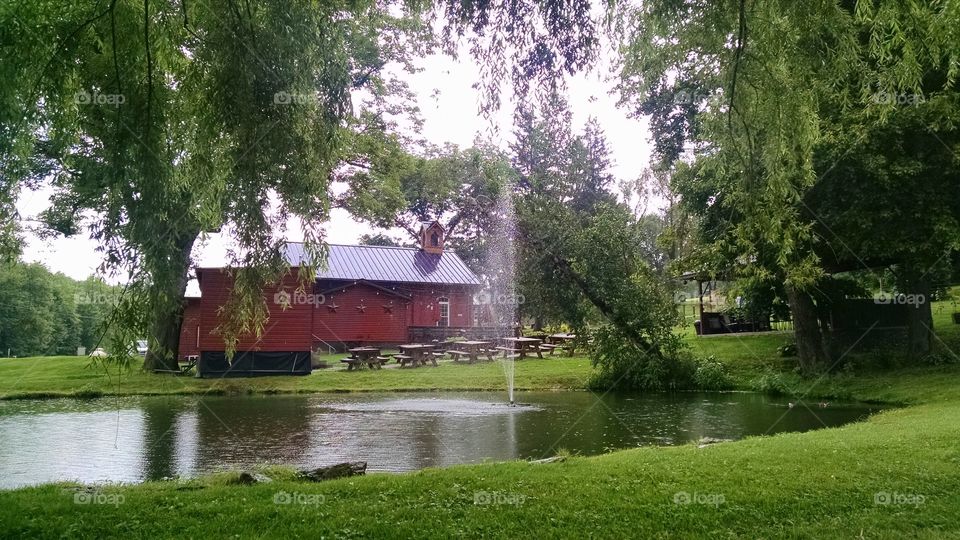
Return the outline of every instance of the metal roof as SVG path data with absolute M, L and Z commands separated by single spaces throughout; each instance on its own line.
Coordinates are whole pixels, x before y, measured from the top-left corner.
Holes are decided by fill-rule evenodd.
M 387 282 L 471 285 L 481 285 L 479 279 L 453 251 L 445 251 L 441 254 L 431 254 L 415 248 L 376 246 L 342 245 L 330 244 L 326 270 L 319 269 L 317 279 L 360 280 Z M 286 247 L 285 258 L 291 266 L 298 266 L 307 259 L 301 242 L 287 242 Z

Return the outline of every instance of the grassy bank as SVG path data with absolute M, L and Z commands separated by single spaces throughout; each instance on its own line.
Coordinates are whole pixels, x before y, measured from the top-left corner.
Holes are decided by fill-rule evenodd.
M 330 368 L 317 370 L 310 376 L 245 378 L 218 380 L 144 373 L 138 365 L 125 369 L 92 366 L 89 357 L 37 357 L 17 359 L 0 358 L 0 399 L 60 397 L 92 397 L 110 395 L 289 393 L 372 391 L 491 390 L 501 390 L 504 386 L 503 372 L 498 362 L 468 365 L 442 361 L 440 367 L 347 372 L 339 361 L 345 354 L 326 356 Z M 816 381 L 816 386 L 792 372 L 797 359 L 781 357 L 777 349 L 793 340 L 791 333 L 696 337 L 689 328 L 681 328 L 681 332 L 694 355 L 701 357 L 713 356 L 726 366 L 732 388 L 747 390 L 837 398 L 856 398 L 861 389 L 877 392 L 880 400 L 906 403 L 915 402 L 913 390 L 881 392 L 886 380 L 899 378 L 901 373 L 911 373 L 918 368 L 900 369 L 894 356 L 886 357 L 887 351 L 845 354 L 843 361 L 850 368 Z M 556 356 L 517 362 L 515 385 L 522 390 L 585 389 L 593 371 L 589 359 L 583 355 L 572 358 Z M 939 355 L 950 356 L 952 350 L 960 351 L 960 327 L 950 320 L 951 304 L 940 302 L 933 309 Z
M 548 464 L 518 462 L 433 469 L 402 475 L 378 474 L 317 484 L 297 482 L 289 470 L 268 470 L 273 482 L 237 486 L 231 473 L 191 480 L 93 488 L 62 484 L 0 492 L 0 537 L 332 537 L 581 537 L 918 538 L 960 538 L 960 363 L 938 365 L 935 357 L 903 368 L 881 351 L 868 355 L 846 354 L 843 371 L 827 377 L 806 380 L 793 373 L 793 360 L 780 357 L 777 350 L 790 336 L 773 335 L 687 338 L 696 353 L 721 360 L 738 388 L 779 391 L 799 400 L 827 396 L 912 405 L 883 412 L 862 423 L 800 434 L 782 434 L 708 446 L 650 447 Z M 132 371 L 121 378 L 119 393 L 270 392 L 443 389 L 502 389 L 503 376 L 497 363 L 372 372 L 320 371 L 311 376 L 217 381 L 151 376 Z M 86 369 L 82 358 L 0 360 L 0 394 L 11 396 L 36 393 L 117 392 L 116 381 Z M 557 358 L 517 363 L 517 386 L 530 389 L 583 388 L 592 370 L 586 358 Z M 939 357 L 956 348 L 960 332 L 942 312 L 937 314 Z
M 313 375 L 222 379 L 202 379 L 145 373 L 139 367 L 123 370 L 90 367 L 90 359 L 78 357 L 40 357 L 19 359 L 0 359 L 0 399 L 40 397 L 86 397 L 117 394 L 214 394 L 380 391 L 461 390 L 502 390 L 505 383 L 500 363 L 456 364 L 445 360 L 436 368 L 366 370 L 349 372 L 338 365 L 334 368 L 314 371 Z M 518 389 L 535 390 L 585 387 L 591 371 L 590 361 L 586 357 L 556 358 L 518 363 L 515 383 Z M 331 356 L 335 365 L 345 354 Z
M 513 463 L 454 467 L 401 475 L 379 474 L 318 484 L 295 482 L 289 474 L 273 472 L 274 481 L 250 486 L 230 485 L 230 474 L 182 482 L 157 482 L 125 487 L 103 487 L 91 494 L 63 484 L 0 492 L 0 537 L 168 537 L 233 536 L 358 538 L 375 537 L 535 536 L 539 537 L 748 537 L 893 538 L 897 537 L 960 538 L 960 371 L 947 368 L 928 368 L 856 384 L 849 389 L 863 399 L 909 398 L 922 404 L 881 413 L 862 423 L 807 433 L 754 438 L 699 448 L 695 446 L 638 449 L 550 464 Z

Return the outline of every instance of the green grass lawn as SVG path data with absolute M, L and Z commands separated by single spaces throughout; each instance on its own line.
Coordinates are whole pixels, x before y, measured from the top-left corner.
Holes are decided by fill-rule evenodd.
M 799 434 L 782 434 L 708 446 L 648 447 L 548 464 L 517 462 L 452 467 L 399 475 L 378 474 L 317 484 L 296 482 L 289 470 L 268 470 L 274 481 L 247 486 L 234 483 L 235 472 L 176 482 L 153 482 L 131 486 L 101 486 L 91 493 L 65 483 L 0 492 L 0 537 L 327 537 L 334 538 L 397 537 L 810 538 L 960 538 L 960 364 L 880 367 L 856 356 L 851 370 L 827 377 L 806 380 L 792 373 L 792 361 L 778 357 L 777 349 L 789 335 L 687 337 L 699 355 L 713 355 L 726 364 L 740 389 L 761 388 L 766 377 L 778 377 L 783 391 L 797 398 L 837 395 L 864 400 L 911 404 L 876 415 L 861 423 Z M 503 388 L 503 376 L 497 363 L 367 372 L 320 371 L 311 376 L 215 381 L 160 377 L 132 372 L 121 379 L 120 392 L 301 391 Z M 8 396 L 36 392 L 112 392 L 104 376 L 85 369 L 82 358 L 0 360 L 0 393 Z M 586 358 L 518 361 L 517 386 L 525 388 L 582 388 L 592 371 Z M 960 335 L 946 313 L 935 311 L 940 355 L 949 354 Z
M 68 396 L 94 396 L 110 394 L 176 394 L 199 393 L 222 394 L 261 392 L 417 391 L 422 390 L 499 390 L 505 387 L 504 373 L 499 362 L 486 362 L 470 365 L 442 361 L 438 367 L 347 371 L 337 362 L 345 354 L 331 356 L 336 367 L 314 371 L 312 375 L 221 379 L 203 379 L 146 373 L 138 367 L 128 370 L 110 369 L 109 377 L 103 368 L 91 367 L 89 359 L 80 357 L 44 357 L 17 359 L 0 359 L 0 398 Z M 591 372 L 590 361 L 583 357 L 557 357 L 516 362 L 515 384 L 518 389 L 537 390 L 564 388 L 584 388 Z
M 89 397 L 117 394 L 216 394 L 375 391 L 486 390 L 504 389 L 504 376 L 500 363 L 460 364 L 444 361 L 436 368 L 367 370 L 348 372 L 338 361 L 347 355 L 337 354 L 326 357 L 331 368 L 315 370 L 310 376 L 219 379 L 201 379 L 144 373 L 138 366 L 126 369 L 95 367 L 86 357 L 37 357 L 17 359 L 0 358 L 0 399 L 40 397 Z M 794 374 L 795 359 L 781 357 L 776 349 L 792 340 L 792 334 L 723 335 L 700 338 L 694 335 L 691 327 L 678 328 L 694 354 L 701 357 L 713 356 L 724 363 L 735 387 L 739 389 L 768 391 L 774 389 L 787 393 L 805 393 L 812 383 Z M 593 371 L 589 359 L 583 356 L 571 358 L 558 356 L 517 361 L 515 384 L 521 390 L 585 389 Z M 887 364 L 878 371 L 875 366 L 818 380 L 809 395 L 824 397 L 854 397 L 851 391 L 859 386 L 869 386 L 875 376 L 887 377 L 900 372 Z M 933 304 L 934 321 L 938 337 L 937 346 L 945 356 L 952 350 L 960 351 L 960 326 L 951 322 L 952 304 L 944 301 Z M 911 402 L 912 393 L 890 394 L 880 399 Z M 776 375 L 776 388 L 765 381 Z M 863 355 L 851 354 L 853 360 Z

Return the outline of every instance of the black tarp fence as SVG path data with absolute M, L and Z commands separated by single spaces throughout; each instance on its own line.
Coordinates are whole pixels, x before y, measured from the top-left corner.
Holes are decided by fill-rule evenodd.
M 309 375 L 312 371 L 311 355 L 309 351 L 279 352 L 247 351 L 235 353 L 231 362 L 223 351 L 205 351 L 200 354 L 199 368 L 198 372 L 201 377 L 246 377 L 280 375 Z

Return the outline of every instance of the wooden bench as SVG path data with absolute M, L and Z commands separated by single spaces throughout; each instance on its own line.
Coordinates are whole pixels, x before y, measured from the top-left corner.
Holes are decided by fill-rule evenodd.
M 380 369 L 383 363 L 389 361 L 389 358 L 377 357 L 373 357 L 365 359 L 362 359 L 354 357 L 348 357 L 339 361 L 347 364 L 348 371 L 365 365 L 373 369 Z
M 400 354 L 396 354 L 392 356 L 401 366 L 401 367 L 405 366 L 408 362 L 412 362 L 413 358 L 411 355 Z
M 462 357 L 470 357 L 470 353 L 468 352 L 456 350 L 450 350 L 446 352 L 449 354 L 451 359 L 455 361 L 462 361 Z
M 542 344 L 540 345 L 539 346 L 539 350 L 548 352 L 548 355 L 553 356 L 553 355 L 555 351 L 558 347 L 557 345 L 547 344 Z

